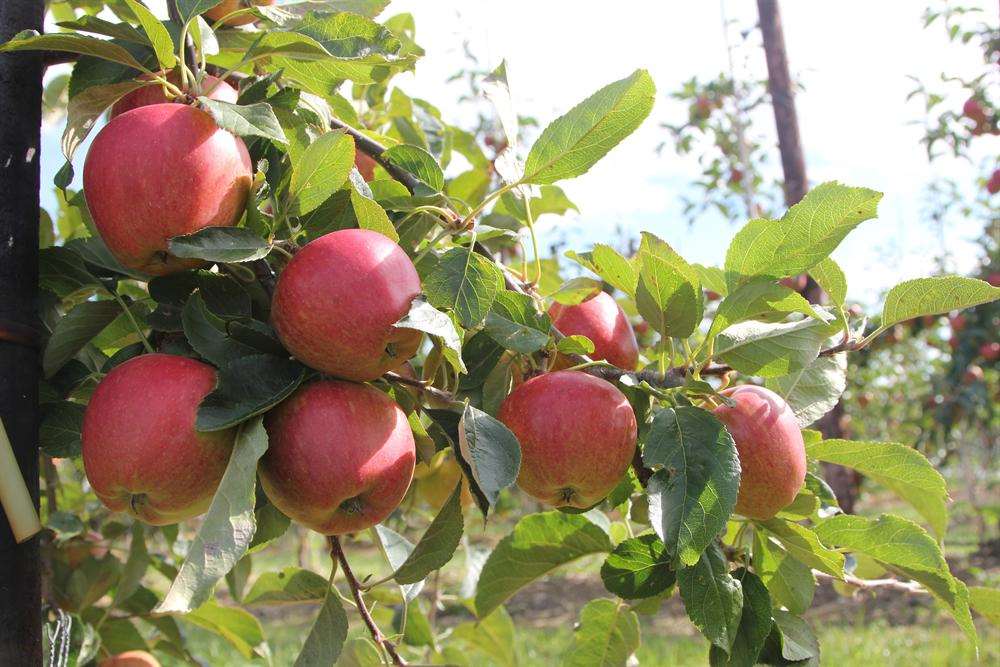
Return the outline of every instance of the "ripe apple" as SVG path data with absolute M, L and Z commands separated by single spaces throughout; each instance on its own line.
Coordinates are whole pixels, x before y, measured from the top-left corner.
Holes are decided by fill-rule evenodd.
M 692 118 L 703 120 L 707 119 L 710 116 L 714 106 L 713 102 L 705 95 L 700 95 L 696 98 L 691 111 Z
M 360 150 L 356 150 L 355 158 L 354 162 L 355 166 L 366 182 L 371 182 L 374 178 L 375 169 L 378 163 L 371 157 Z
M 710 290 L 706 290 L 706 299 L 711 302 L 713 301 L 717 301 L 721 298 L 720 294 L 714 291 Z
M 973 364 L 967 368 L 963 375 L 963 382 L 966 384 L 971 384 L 984 381 L 984 371 L 980 366 Z
M 82 432 L 82 456 L 86 474 L 98 498 L 111 510 L 126 512 L 152 525 L 168 525 L 196 516 L 206 511 L 227 466 L 235 434 L 234 430 L 199 432 L 194 429 L 198 404 L 216 385 L 216 372 L 210 365 L 185 357 L 156 353 L 133 358 L 112 369 L 97 386 L 85 411 Z
M 742 182 L 743 178 L 743 171 L 737 168 L 733 168 L 731 172 L 729 177 L 728 182 L 730 186 L 737 186 Z
M 638 346 L 635 334 L 626 315 L 615 299 L 605 292 L 598 292 L 596 295 L 576 305 L 553 304 L 548 311 L 554 325 L 565 335 L 584 335 L 594 343 L 595 349 L 590 356 L 595 360 L 605 360 L 618 367 L 633 370 L 638 362 Z
M 991 175 L 988 181 L 986 186 L 987 190 L 990 194 L 995 194 L 1000 191 L 1000 169 L 996 169 Z
M 805 274 L 797 274 L 799 275 L 784 278 L 779 281 L 780 284 L 797 292 L 800 292 L 805 289 L 808 281 L 808 276 Z
M 320 380 L 304 386 L 267 415 L 265 422 L 270 444 L 259 466 L 262 487 L 274 505 L 289 517 L 322 534 L 335 535 L 363 530 L 382 521 L 399 505 L 411 482 L 416 458 L 414 439 L 405 414 L 387 395 L 368 385 L 332 380 Z
M 804 482 L 806 470 L 806 459 L 803 438 L 793 412 L 782 398 L 766 388 L 752 385 L 743 385 L 725 390 L 721 393 L 736 402 L 735 407 L 720 405 L 713 413 L 726 425 L 736 444 L 742 471 L 735 511 L 749 518 L 764 520 L 769 519 L 794 500 Z
M 121 98 L 111 107 L 110 118 L 114 118 L 129 110 L 148 105 L 165 103 L 176 101 L 167 98 L 161 85 L 149 85 L 129 93 Z M 238 92 L 226 82 L 214 76 L 206 74 L 201 85 L 201 94 L 211 99 L 232 103 L 236 103 L 238 96 Z M 166 80 L 175 85 L 180 86 L 180 76 L 175 69 L 166 74 Z
M 160 667 L 160 664 L 156 658 L 148 652 L 140 650 L 132 650 L 108 657 L 102 660 L 98 663 L 98 667 Z
M 203 13 L 203 17 L 211 24 L 219 20 L 233 12 L 256 5 L 270 6 L 275 4 L 275 0 L 223 0 L 221 3 Z M 225 25 L 233 27 L 247 25 L 257 21 L 256 17 L 249 13 L 228 18 L 224 22 Z
M 1000 342 L 994 341 L 983 343 L 979 348 L 979 353 L 986 361 L 995 361 L 1000 355 Z
M 503 402 L 497 416 L 515 435 L 520 443 L 522 456 L 518 484 L 525 492 L 543 502 L 556 507 L 590 508 L 604 498 L 617 484 L 625 473 L 635 452 L 637 429 L 635 414 L 626 398 L 613 384 L 579 371 L 556 371 L 537 376 L 521 384 Z
M 393 328 L 393 324 L 407 314 L 412 300 L 421 290 L 419 277 L 411 260 L 397 244 L 375 231 L 348 229 L 329 233 L 307 244 L 298 252 L 281 273 L 273 297 L 271 319 L 280 339 L 291 353 L 305 364 L 336 377 L 361 381 L 372 380 L 400 366 L 415 354 L 421 340 L 421 333 L 417 330 Z
M 962 331 L 965 327 L 967 323 L 967 319 L 965 315 L 959 313 L 949 318 L 949 323 L 952 331 L 956 333 Z
M 1000 272 L 991 272 L 987 278 L 987 282 L 991 285 L 995 287 L 1000 287 Z
M 167 252 L 167 240 L 174 236 L 191 233 L 209 226 L 233 226 L 242 215 L 252 182 L 253 170 L 247 150 L 241 139 L 219 128 L 207 113 L 184 104 L 154 104 L 134 109 L 112 119 L 95 137 L 84 164 L 83 178 L 86 200 L 94 222 L 109 250 L 123 266 L 154 275 L 162 275 L 201 265 L 201 261 L 171 257 Z
M 977 126 L 988 122 L 988 118 L 984 109 L 980 102 L 975 97 L 971 97 L 963 104 L 963 115 L 975 122 Z

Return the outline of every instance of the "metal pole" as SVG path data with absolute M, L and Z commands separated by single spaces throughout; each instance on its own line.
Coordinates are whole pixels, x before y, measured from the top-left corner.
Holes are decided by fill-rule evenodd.
M 38 467 L 38 402 L 39 356 L 30 333 L 36 326 L 40 170 L 39 166 L 42 80 L 43 67 L 40 53 L 23 52 L 0 55 L 0 243 L 0 415 L 6 427 L 18 464 L 37 508 L 39 484 Z M 0 511 L 0 665 L 38 665 L 42 664 L 41 574 L 38 536 L 17 545 L 5 516 Z M 24 29 L 43 30 L 44 0 L 0 0 L 0 41 L 5 41 Z

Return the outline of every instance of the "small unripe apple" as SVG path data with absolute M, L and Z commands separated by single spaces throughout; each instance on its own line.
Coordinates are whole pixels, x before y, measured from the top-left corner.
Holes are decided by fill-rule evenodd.
M 993 341 L 984 343 L 979 348 L 979 353 L 986 361 L 994 361 L 1000 357 L 1000 342 Z
M 794 500 L 805 480 L 806 462 L 804 442 L 794 414 L 784 399 L 766 388 L 752 385 L 743 385 L 725 390 L 721 393 L 737 403 L 733 408 L 722 404 L 713 412 L 727 427 L 735 442 L 741 466 L 741 478 L 735 511 L 749 518 L 763 520 L 769 519 Z
M 412 262 L 400 246 L 384 235 L 368 230 L 348 229 L 329 233 L 305 245 L 281 272 L 273 296 L 271 319 L 279 337 L 290 352 L 306 365 L 336 377 L 360 381 L 372 380 L 389 371 L 397 369 L 417 352 L 422 336 L 419 331 L 392 327 L 408 312 L 412 301 L 421 291 L 419 276 Z
M 148 652 L 140 650 L 132 650 L 108 657 L 102 660 L 98 663 L 98 667 L 160 667 L 160 664 L 156 658 Z
M 227 466 L 235 434 L 234 430 L 199 432 L 195 430 L 196 412 L 201 401 L 216 385 L 216 372 L 211 366 L 190 358 L 156 353 L 135 357 L 114 368 L 98 384 L 85 411 L 82 430 L 82 458 L 87 477 L 98 498 L 111 510 L 126 512 L 152 525 L 168 525 L 194 517 L 206 511 Z
M 599 502 L 618 484 L 628 467 L 635 451 L 637 432 L 635 415 L 626 397 L 613 384 L 579 371 L 556 371 L 535 377 L 518 386 L 503 402 L 497 416 L 516 436 L 521 446 L 522 461 L 517 483 L 523 491 L 543 502 L 556 507 L 588 508 Z
M 553 323 L 563 334 L 587 336 L 594 344 L 595 350 L 590 356 L 593 360 L 606 360 L 613 365 L 630 370 L 634 369 L 638 362 L 638 346 L 635 334 L 627 317 L 614 298 L 602 291 L 579 304 L 569 305 L 554 303 L 548 311 Z
M 255 5 L 260 6 L 270 6 L 275 4 L 275 0 L 222 0 L 224 1 L 203 13 L 203 17 L 211 24 L 221 19 L 231 13 L 241 9 L 251 7 Z M 256 21 L 256 17 L 249 13 L 228 18 L 224 22 L 225 25 L 233 27 L 247 25 Z
M 265 422 L 270 444 L 258 468 L 264 492 L 277 508 L 292 519 L 322 534 L 336 535 L 363 530 L 382 521 L 399 505 L 411 482 L 416 458 L 414 439 L 404 412 L 387 395 L 368 385 L 323 379 L 302 387 L 267 415 Z
M 148 85 L 131 92 L 119 99 L 112 107 L 110 113 L 110 118 L 114 118 L 119 115 L 133 109 L 144 106 L 179 101 L 168 99 L 160 85 Z M 231 86 L 223 80 L 211 75 L 205 74 L 201 84 L 201 94 L 211 99 L 236 104 L 238 97 L 238 92 Z M 171 83 L 179 87 L 181 85 L 180 76 L 175 69 L 166 74 L 166 79 Z M 194 91 L 186 91 L 193 95 Z
M 198 260 L 179 259 L 167 254 L 167 239 L 213 226 L 234 226 L 242 215 L 251 186 L 253 171 L 249 155 L 241 139 L 219 128 L 207 113 L 184 104 L 153 104 L 128 111 L 114 118 L 96 136 L 86 158 L 83 171 L 84 191 L 91 216 L 105 244 L 118 261 L 126 267 L 154 275 L 162 275 L 204 264 Z
M 988 181 L 986 186 L 987 190 L 990 194 L 995 194 L 1000 191 L 1000 169 L 994 171 Z
M 371 157 L 360 150 L 356 150 L 354 164 L 366 182 L 371 182 L 374 178 L 375 169 L 378 163 Z

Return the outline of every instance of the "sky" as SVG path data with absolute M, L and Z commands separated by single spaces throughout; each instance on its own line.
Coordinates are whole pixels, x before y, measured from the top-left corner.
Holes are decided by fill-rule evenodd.
M 657 86 L 656 106 L 648 120 L 585 175 L 560 184 L 581 212 L 541 218 L 542 247 L 562 238 L 575 250 L 612 238 L 618 225 L 633 237 L 646 229 L 664 238 L 689 261 L 720 265 L 728 242 L 740 225 L 706 215 L 690 226 L 682 213 L 681 200 L 701 171 L 694 157 L 678 157 L 668 148 L 658 155 L 654 148 L 670 136 L 658 124 L 686 119 L 686 107 L 668 96 L 692 75 L 706 80 L 728 69 L 723 12 L 730 21 L 730 41 L 739 42 L 736 30 L 755 24 L 755 3 L 740 1 L 670 3 L 624 0 L 612 4 L 583 1 L 464 0 L 460 3 L 394 0 L 380 18 L 408 11 L 415 17 L 417 40 L 427 52 L 414 73 L 397 77 L 396 82 L 406 93 L 432 101 L 449 121 L 460 123 L 469 113 L 452 102 L 464 89 L 446 79 L 465 65 L 463 42 L 468 42 L 484 68 L 491 68 L 505 58 L 516 111 L 537 118 L 542 126 L 602 86 L 642 67 L 649 70 Z M 927 184 L 936 177 L 947 176 L 967 185 L 971 197 L 979 168 L 1000 153 L 1000 136 L 976 140 L 973 163 L 945 158 L 929 164 L 922 144 L 921 105 L 906 100 L 914 75 L 946 93 L 949 89 L 937 80 L 942 71 L 969 76 L 980 71 L 983 57 L 975 48 L 948 43 L 941 25 L 922 28 L 923 2 L 876 3 L 864 0 L 847 0 L 835 3 L 784 2 L 781 6 L 788 56 L 793 74 L 806 88 L 795 97 L 810 183 L 836 180 L 885 192 L 877 218 L 860 225 L 833 255 L 848 275 L 849 299 L 871 305 L 895 282 L 932 273 L 935 259 L 946 254 L 948 270 L 965 273 L 977 265 L 981 223 L 954 219 L 941 232 L 924 220 Z M 43 206 L 51 208 L 55 202 L 46 185 L 63 162 L 58 150 L 62 126 L 45 127 L 42 152 Z M 766 71 L 757 38 L 737 54 L 740 75 L 763 77 Z M 773 119 L 768 112 L 754 118 L 755 130 L 773 139 Z M 948 98 L 949 108 L 960 109 L 964 95 Z M 83 146 L 76 157 L 78 175 L 82 167 Z M 776 147 L 771 162 L 778 163 Z

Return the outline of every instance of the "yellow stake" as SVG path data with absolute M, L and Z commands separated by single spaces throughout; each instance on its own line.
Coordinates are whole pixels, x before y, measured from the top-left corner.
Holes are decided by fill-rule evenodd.
M 0 419 L 0 502 L 9 522 L 17 543 L 23 543 L 41 530 L 41 524 L 32 499 L 22 476 L 2 421 Z

